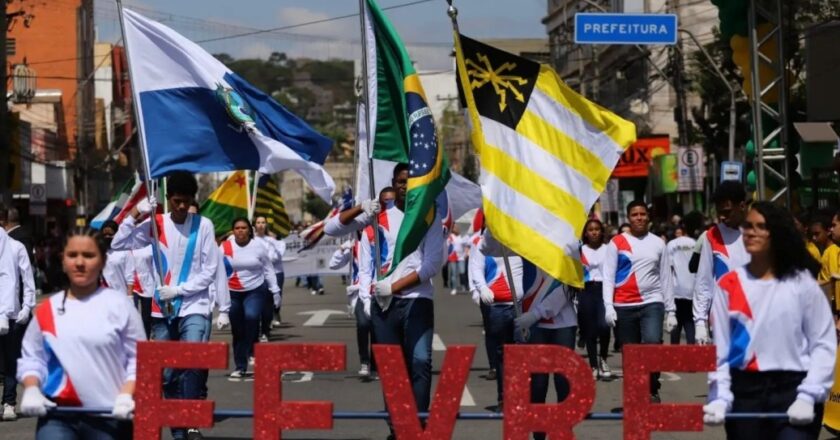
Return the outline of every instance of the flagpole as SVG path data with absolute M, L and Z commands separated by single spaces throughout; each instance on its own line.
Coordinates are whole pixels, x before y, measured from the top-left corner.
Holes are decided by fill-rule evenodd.
M 144 169 L 144 179 L 147 186 L 147 200 L 151 202 L 153 193 L 152 189 L 157 190 L 151 177 L 150 166 L 144 133 L 143 123 L 143 119 L 138 107 L 137 99 L 132 99 L 132 105 L 135 115 L 135 120 L 137 127 L 138 140 Z M 159 233 L 155 216 L 157 215 L 155 207 L 153 207 L 150 218 L 150 225 L 155 245 L 152 248 L 156 263 L 156 272 L 158 276 L 157 284 L 162 285 L 164 278 L 162 257 L 158 246 L 159 240 Z M 131 66 L 132 62 L 129 53 L 129 45 L 126 36 L 126 31 L 123 12 L 122 0 L 116 0 L 118 11 L 120 25 L 129 75 L 129 80 L 133 80 L 132 70 Z M 164 305 L 168 315 L 174 311 L 171 301 L 166 301 Z
M 250 171 L 245 169 L 245 183 L 246 199 L 248 204 L 247 207 L 247 216 L 250 222 L 252 218 L 253 213 L 251 199 L 252 194 L 251 191 L 251 184 L 249 183 Z
M 257 198 L 258 188 L 258 183 L 260 178 L 260 174 L 259 170 L 254 172 L 254 177 L 252 197 L 249 200 L 249 218 L 253 220 L 255 213 L 255 207 Z
M 452 5 L 452 0 L 447 0 L 448 7 L 447 12 L 451 20 L 454 33 L 454 40 L 456 48 L 456 62 L 459 72 L 458 74 L 462 76 L 467 74 L 462 61 L 458 58 L 461 52 L 460 47 L 460 33 L 457 19 L 458 9 Z M 509 286 L 511 291 L 514 307 L 515 317 L 519 318 L 522 314 L 521 304 L 516 292 L 515 282 L 510 264 L 507 246 L 502 246 L 502 250 L 504 264 Z M 468 102 L 471 101 L 471 90 L 468 89 L 468 84 L 462 83 L 464 90 L 464 95 Z M 521 342 L 527 341 L 529 333 L 528 329 L 521 329 Z
M 368 0 L 359 0 L 360 16 L 362 56 L 363 100 L 365 111 L 365 138 L 366 150 L 368 153 L 368 172 L 370 192 L 370 198 L 378 200 L 378 196 L 374 181 L 374 168 L 373 157 L 371 148 L 370 117 L 371 119 L 370 111 L 368 77 L 368 62 L 367 57 L 368 53 L 367 36 L 367 8 L 365 2 Z M 381 266 L 380 245 L 380 240 L 378 230 L 378 216 L 374 215 L 371 219 L 372 226 L 374 231 L 374 265 L 376 272 L 376 280 L 380 279 Z

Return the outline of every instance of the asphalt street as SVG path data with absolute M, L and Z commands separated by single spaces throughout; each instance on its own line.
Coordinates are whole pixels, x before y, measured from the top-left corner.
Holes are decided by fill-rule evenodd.
M 324 278 L 326 295 L 311 296 L 308 290 L 294 287 L 294 280 L 287 280 L 283 299 L 282 328 L 273 330 L 272 342 L 339 342 L 347 345 L 347 371 L 338 373 L 288 373 L 284 375 L 284 400 L 332 400 L 336 411 L 381 411 L 384 405 L 379 381 L 365 381 L 358 376 L 359 362 L 356 345 L 354 320 L 346 314 L 346 297 L 339 277 Z M 434 374 L 437 381 L 446 345 L 474 343 L 477 347 L 466 390 L 462 399 L 461 412 L 483 412 L 496 403 L 495 383 L 487 379 L 488 363 L 484 349 L 480 313 L 467 294 L 449 295 L 438 278 L 435 305 Z M 385 439 L 388 433 L 385 422 L 377 420 L 337 420 L 332 431 L 288 431 L 283 433 L 283 439 Z M 210 370 L 209 398 L 215 400 L 218 409 L 253 409 L 252 381 L 232 382 L 227 379 L 228 370 Z M 705 374 L 665 373 L 661 395 L 663 402 L 703 403 L 706 392 Z M 502 421 L 471 421 L 459 420 L 456 425 L 453 439 L 485 439 L 502 438 Z M 202 431 L 207 439 L 251 439 L 252 424 L 250 419 L 217 420 L 215 427 Z M 617 421 L 584 421 L 574 430 L 578 439 L 621 439 L 623 426 Z M 618 379 L 609 382 L 598 381 L 594 412 L 611 412 L 621 407 L 622 381 Z M 20 419 L 14 422 L 0 422 L 0 438 L 6 440 L 34 438 L 35 420 Z M 707 428 L 701 433 L 655 433 L 654 439 L 724 439 L 722 428 Z M 230 330 L 218 332 L 214 329 L 212 340 L 230 342 Z M 615 372 L 620 372 L 621 358 L 620 354 L 612 354 L 608 361 Z M 555 400 L 554 391 L 549 391 L 549 401 Z M 170 438 L 167 431 L 163 438 Z M 832 438 L 826 434 L 820 438 Z

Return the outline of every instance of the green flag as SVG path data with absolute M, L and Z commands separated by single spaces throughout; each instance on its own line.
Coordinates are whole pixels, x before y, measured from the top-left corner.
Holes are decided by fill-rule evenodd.
M 407 256 L 416 250 L 429 228 L 434 225 L 436 214 L 435 200 L 442 193 L 450 176 L 448 160 L 436 135 L 433 115 L 429 107 L 420 81 L 401 39 L 382 11 L 373 0 L 366 0 L 366 37 L 367 45 L 368 101 L 370 109 L 370 138 L 372 142 L 372 157 L 408 164 L 409 174 L 404 217 L 399 233 L 391 265 L 391 271 Z

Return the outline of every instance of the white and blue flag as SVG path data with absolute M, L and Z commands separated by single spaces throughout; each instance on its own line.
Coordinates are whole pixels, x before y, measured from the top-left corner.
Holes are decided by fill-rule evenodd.
M 300 173 L 316 193 L 329 202 L 336 186 L 322 166 L 333 144 L 331 140 L 316 131 L 269 96 L 254 87 L 196 44 L 169 28 L 128 9 L 124 9 L 125 35 L 133 93 L 137 104 L 139 128 L 142 132 L 149 163 L 149 175 L 155 179 L 176 170 L 198 173 L 247 169 L 269 174 L 291 169 Z

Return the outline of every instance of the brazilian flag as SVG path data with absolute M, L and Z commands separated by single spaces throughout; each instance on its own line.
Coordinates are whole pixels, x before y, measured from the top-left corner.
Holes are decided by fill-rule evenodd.
M 409 174 L 403 223 L 400 228 L 391 265 L 392 270 L 406 257 L 416 250 L 428 230 L 436 222 L 435 200 L 444 189 L 450 177 L 449 162 L 437 137 L 433 116 L 417 73 L 401 39 L 386 16 L 373 0 L 367 0 L 365 9 L 366 19 L 365 37 L 367 41 L 368 101 L 370 109 L 372 152 L 373 158 L 409 164 Z

